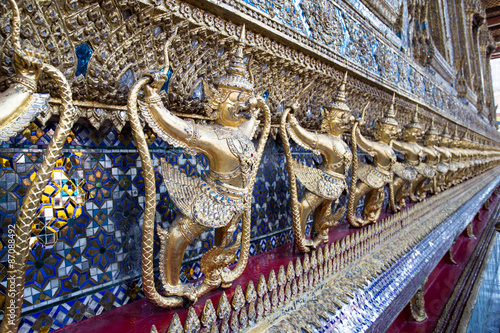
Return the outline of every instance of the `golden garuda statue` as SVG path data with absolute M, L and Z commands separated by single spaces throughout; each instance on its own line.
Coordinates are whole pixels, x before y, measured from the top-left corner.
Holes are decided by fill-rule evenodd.
M 349 129 L 354 118 L 350 114 L 350 110 L 346 103 L 345 91 L 347 76 L 346 72 L 338 94 L 334 102 L 330 105 L 323 108 L 322 113 L 323 119 L 321 127 L 323 133 L 311 132 L 300 126 L 292 111 L 297 111 L 300 105 L 296 102 L 285 110 L 281 118 L 280 133 L 287 161 L 293 220 L 292 222 L 295 241 L 299 249 L 304 252 L 308 252 L 312 248 L 316 248 L 319 244 L 328 242 L 328 230 L 337 224 L 344 217 L 346 207 L 338 207 L 332 215 L 332 203 L 337 200 L 347 190 L 346 176 L 351 164 L 352 154 L 348 146 L 341 137 L 344 132 Z M 300 146 L 322 156 L 323 160 L 320 168 L 309 167 L 297 162 L 293 157 L 291 153 L 288 135 Z M 311 239 L 305 239 L 305 231 L 307 220 L 313 212 L 313 226 Z M 295 176 L 306 189 L 299 203 Z M 301 100 L 302 92 L 297 100 Z
M 393 170 L 396 176 L 394 180 L 393 187 L 394 195 L 396 206 L 390 208 L 395 212 L 406 206 L 405 199 L 411 194 L 411 185 L 418 175 L 416 169 L 420 164 L 422 162 L 423 156 L 422 148 L 415 142 L 421 138 L 423 129 L 419 122 L 418 115 L 418 105 L 416 108 L 411 122 L 404 126 L 402 133 L 403 141 L 397 140 L 393 140 L 392 144 L 395 150 L 403 154 L 404 156 L 404 163 L 396 162 L 393 168 Z
M 463 151 L 459 148 L 460 142 L 460 138 L 458 135 L 458 126 L 456 124 L 454 134 L 449 145 L 449 149 L 452 155 L 452 171 L 455 170 L 450 180 L 450 185 L 455 185 L 461 182 L 462 176 L 464 169 L 465 165 L 462 160 L 463 156 Z
M 443 191 L 448 188 L 447 181 L 448 176 L 451 172 L 451 153 L 448 147 L 450 141 L 451 141 L 448 129 L 448 124 L 446 123 L 440 136 L 438 145 L 434 147 L 440 154 L 439 162 L 437 165 L 437 169 L 438 173 L 437 178 L 437 191 L 439 192 Z
M 468 136 L 469 129 L 467 129 L 463 137 L 460 141 L 460 145 L 459 146 L 462 152 L 462 160 L 464 164 L 464 167 L 462 176 L 462 180 L 464 180 L 468 179 L 472 176 L 473 166 L 474 168 L 473 154 L 472 150 L 470 148 L 472 143 Z
M 394 107 L 395 101 L 395 95 L 393 95 L 392 103 L 387 114 L 376 121 L 374 137 L 376 141 L 371 141 L 362 135 L 357 125 L 354 126 L 352 134 L 353 152 L 357 150 L 356 146 L 359 144 L 360 148 L 373 158 L 373 164 L 366 164 L 359 161 L 359 171 L 357 157 L 353 158 L 353 177 L 350 189 L 347 216 L 347 220 L 352 226 L 359 227 L 376 222 L 380 214 L 385 196 L 384 187 L 386 185 L 392 186 L 393 178 L 393 172 L 392 168 L 396 161 L 396 155 L 392 147 L 392 142 L 399 131 Z M 355 216 L 355 210 L 361 198 L 365 197 L 364 206 L 361 219 Z M 391 197 L 389 198 L 392 206 L 394 206 L 394 199 L 393 195 L 394 191 L 390 190 Z M 363 116 L 356 121 L 361 124 Z
M 412 193 L 410 196 L 413 201 L 420 201 L 424 199 L 429 191 L 433 194 L 437 192 L 436 175 L 436 170 L 439 159 L 439 153 L 435 148 L 439 135 L 435 126 L 434 119 L 433 117 L 430 125 L 424 136 L 424 145 L 422 149 L 426 160 L 423 162 L 416 168 L 419 174 L 412 186 Z
M 245 30 L 243 26 L 240 38 L 225 75 L 221 75 L 216 82 L 217 90 L 205 83 L 204 90 L 208 98 L 208 108 L 215 123 L 203 125 L 176 116 L 163 106 L 159 93 L 167 77 L 163 72 L 146 72 L 131 90 L 128 105 L 128 110 L 135 140 L 140 152 L 146 180 L 146 203 L 143 230 L 142 275 L 145 294 L 156 305 L 167 308 L 181 306 L 185 297 L 194 302 L 202 295 L 220 286 L 227 287 L 243 272 L 249 255 L 252 193 L 257 172 L 270 129 L 270 112 L 262 97 L 256 97 L 244 59 Z M 140 103 L 141 114 L 151 128 L 165 141 L 174 146 L 183 148 L 190 154 L 203 153 L 209 161 L 210 171 L 202 178 L 190 178 L 165 161 L 161 160 L 161 171 L 170 197 L 180 212 L 167 231 L 156 225 L 161 242 L 160 257 L 160 273 L 165 297 L 160 295 L 155 288 L 153 269 L 154 222 L 156 202 L 154 172 L 148 148 L 137 113 L 137 98 L 140 88 L 144 88 L 144 102 Z M 181 283 L 180 272 L 185 250 L 202 232 L 216 228 L 215 246 L 203 255 L 200 264 L 204 279 L 197 287 Z M 256 148 L 251 140 L 258 125 L 259 109 L 264 111 L 264 125 Z M 236 252 L 241 244 L 240 255 L 236 265 L 231 271 L 227 266 L 236 260 Z M 242 218 L 242 233 L 233 239 L 240 220 Z M 165 68 L 169 68 L 168 59 Z

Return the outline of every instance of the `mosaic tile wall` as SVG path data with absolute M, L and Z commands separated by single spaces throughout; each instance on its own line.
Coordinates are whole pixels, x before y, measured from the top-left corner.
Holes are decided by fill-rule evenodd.
M 23 315 L 20 332 L 47 332 L 128 303 L 144 296 L 140 288 L 141 229 L 144 200 L 144 183 L 140 160 L 129 131 L 125 129 L 119 134 L 112 129 L 98 131 L 79 123 L 73 128 L 73 132 L 45 190 L 33 229 L 30 244 Z M 5 294 L 6 282 L 8 229 L 14 222 L 30 183 L 42 162 L 43 150 L 54 130 L 54 124 L 50 124 L 43 130 L 33 123 L 27 131 L 0 147 L 0 221 L 2 227 L 0 257 L 1 280 L 0 292 Z M 252 207 L 252 240 L 250 254 L 255 255 L 293 241 L 288 203 L 289 197 L 285 160 L 280 143 L 269 139 L 263 158 L 254 191 L 254 203 Z M 187 174 L 199 176 L 208 170 L 207 160 L 201 155 L 189 157 L 180 150 L 169 147 L 146 131 L 150 144 L 154 164 L 158 170 L 159 158 L 164 158 Z M 185 252 L 182 282 L 200 278 L 199 258 L 212 246 L 214 232 L 206 232 Z M 171 201 L 164 185 L 161 173 L 156 172 L 157 204 L 156 220 L 166 228 L 178 212 Z M 322 162 L 317 157 L 296 147 L 293 154 L 302 162 L 312 165 Z

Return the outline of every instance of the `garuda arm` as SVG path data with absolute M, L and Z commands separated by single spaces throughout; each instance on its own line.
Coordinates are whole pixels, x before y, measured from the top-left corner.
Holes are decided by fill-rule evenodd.
M 297 144 L 306 149 L 311 150 L 316 154 L 319 155 L 321 151 L 322 144 L 320 135 L 314 132 L 309 131 L 300 126 L 297 120 L 293 114 L 288 115 L 289 120 L 289 124 L 287 126 L 288 132 L 290 136 Z
M 144 77 L 152 79 L 150 84 L 144 85 L 145 97 L 145 102 L 148 106 L 140 105 L 142 115 L 148 124 L 159 137 L 166 142 L 176 147 L 185 149 L 188 154 L 194 154 L 198 151 L 205 153 L 211 143 L 205 141 L 210 138 L 211 134 L 204 126 L 196 125 L 194 121 L 190 119 L 184 120 L 170 112 L 163 104 L 159 92 L 167 78 L 165 73 L 158 71 L 153 71 L 144 73 Z
M 374 156 L 375 152 L 374 147 L 373 148 L 374 143 L 371 141 L 365 138 L 361 133 L 359 127 L 357 127 L 355 131 L 355 136 L 357 144 L 363 151 L 367 152 L 370 156 Z

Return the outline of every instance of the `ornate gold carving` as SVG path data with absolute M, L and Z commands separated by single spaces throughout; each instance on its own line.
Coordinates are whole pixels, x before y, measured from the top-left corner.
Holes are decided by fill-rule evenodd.
M 182 327 L 180 319 L 177 313 L 175 313 L 172 319 L 168 328 L 167 333 L 183 333 L 184 331 L 183 327 Z
M 393 95 L 393 101 L 390 108 L 385 117 L 378 119 L 375 127 L 375 142 L 366 139 L 360 132 L 358 126 L 354 126 L 352 134 L 352 150 L 356 152 L 358 143 L 360 148 L 368 153 L 373 159 L 373 165 L 361 163 L 358 171 L 358 165 L 357 158 L 353 158 L 353 177 L 350 189 L 349 201 L 347 215 L 347 220 L 352 226 L 359 227 L 375 222 L 378 218 L 382 208 L 382 204 L 385 196 L 383 187 L 388 183 L 391 188 L 393 179 L 392 168 L 396 160 L 396 156 L 392 148 L 392 141 L 398 132 L 395 110 L 395 95 Z M 356 218 L 354 210 L 362 197 L 365 197 L 364 207 L 363 212 L 363 218 Z M 394 208 L 394 191 L 390 188 L 390 203 Z M 363 122 L 363 115 L 358 121 L 358 123 Z M 364 110 L 369 106 L 367 105 Z
M 212 125 L 195 124 L 174 115 L 162 105 L 158 93 L 167 78 L 163 72 L 146 72 L 131 90 L 128 106 L 129 118 L 133 124 L 133 131 L 143 162 L 146 181 L 146 209 L 145 213 L 144 242 L 151 240 L 154 227 L 154 185 L 154 176 L 148 149 L 137 117 L 136 105 L 138 91 L 144 87 L 146 97 L 140 108 L 143 116 L 153 130 L 171 144 L 188 149 L 192 152 L 198 151 L 207 155 L 211 171 L 204 180 L 189 178 L 162 161 L 162 172 L 171 196 L 181 213 L 168 230 L 159 229 L 161 242 L 160 271 L 167 297 L 161 297 L 155 289 L 152 277 L 152 249 L 147 244 L 143 248 L 143 277 L 146 294 L 155 304 L 164 307 L 174 307 L 180 305 L 183 296 L 195 301 L 198 297 L 219 286 L 228 287 L 242 272 L 247 263 L 250 237 L 250 216 L 251 194 L 261 156 L 270 130 L 270 111 L 261 97 L 255 98 L 253 84 L 248 78 L 247 66 L 244 62 L 244 53 L 245 30 L 243 26 L 238 44 L 232 57 L 226 75 L 220 76 L 216 83 L 219 89 L 209 88 L 209 108 L 214 107 L 212 117 L 216 123 Z M 213 248 L 202 256 L 200 265 L 206 279 L 195 288 L 180 283 L 179 277 L 184 247 L 204 231 L 212 227 L 217 228 L 218 240 Z M 256 150 L 251 140 L 257 122 L 258 110 L 264 110 L 264 127 Z M 234 245 L 227 247 L 241 217 L 243 231 Z M 241 243 L 240 257 L 234 270 L 227 269 L 227 265 L 234 260 L 236 251 Z M 169 57 L 165 54 L 165 68 L 169 68 Z M 165 47 L 167 51 L 174 38 L 170 38 Z
M 217 315 L 221 320 L 228 319 L 230 315 L 231 311 L 231 307 L 228 301 L 227 296 L 225 292 L 222 292 L 222 293 L 219 299 L 217 309 Z
M 401 152 L 405 158 L 404 163 L 396 163 L 393 169 L 396 175 L 393 186 L 395 201 L 396 205 L 391 208 L 395 213 L 405 206 L 405 198 L 410 196 L 413 183 L 418 176 L 417 168 L 420 164 L 424 156 L 421 147 L 416 142 L 422 136 L 422 129 L 418 119 L 418 108 L 417 106 L 412 121 L 405 126 L 403 130 L 403 141 L 395 140 L 393 142 L 393 146 L 395 150 Z
M 184 326 L 184 332 L 187 333 L 195 333 L 199 331 L 201 327 L 200 321 L 193 307 L 190 307 L 188 311 L 188 312 Z
M 310 132 L 300 126 L 291 111 L 297 111 L 300 107 L 297 101 L 301 100 L 307 90 L 313 82 L 306 86 L 297 99 L 291 106 L 287 107 L 281 118 L 280 133 L 284 147 L 289 177 L 289 187 L 291 196 L 293 223 L 293 230 L 296 244 L 301 251 L 308 252 L 312 248 L 316 248 L 319 244 L 328 242 L 328 229 L 336 225 L 345 213 L 345 207 L 337 207 L 335 213 L 331 214 L 331 206 L 333 201 L 337 200 L 347 187 L 345 180 L 352 159 L 352 155 L 347 145 L 341 139 L 341 135 L 348 129 L 353 118 L 346 103 L 345 93 L 347 78 L 346 72 L 337 97 L 333 103 L 322 110 L 323 121 L 321 127 L 325 134 L 319 134 Z M 311 168 L 298 163 L 292 156 L 287 134 L 301 146 L 323 156 L 323 162 L 319 169 Z M 314 214 L 313 237 L 309 240 L 305 239 L 305 227 L 310 214 Z M 307 189 L 299 202 L 295 180 L 295 176 Z M 289 124 L 285 123 L 289 118 Z
M 210 299 L 207 299 L 203 308 L 201 315 L 201 322 L 204 327 L 208 327 L 209 328 L 216 322 L 217 318 L 216 312 L 212 302 Z
M 243 293 L 242 289 L 240 285 L 238 285 L 235 290 L 234 295 L 232 301 L 232 306 L 234 310 L 234 311 L 238 312 L 245 304 L 245 297 Z

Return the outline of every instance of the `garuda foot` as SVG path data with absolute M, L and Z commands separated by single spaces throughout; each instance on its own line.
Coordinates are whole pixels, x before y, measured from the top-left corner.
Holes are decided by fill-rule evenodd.
M 362 227 L 372 222 L 369 221 L 366 221 L 361 218 L 356 218 L 351 224 L 352 226 L 357 227 Z
M 305 239 L 304 242 L 305 248 L 306 246 L 308 250 L 312 250 L 317 249 L 315 248 L 319 245 L 314 240 L 310 239 Z
M 410 198 L 412 202 L 416 202 L 420 201 L 419 198 L 419 196 L 415 195 L 411 194 L 413 195 L 410 195 Z
M 165 296 L 177 296 L 181 297 L 186 298 L 192 302 L 194 303 L 196 302 L 198 298 L 196 294 L 195 288 L 193 286 L 180 283 L 179 284 L 174 286 L 167 283 L 168 284 L 164 285 L 164 290 Z

